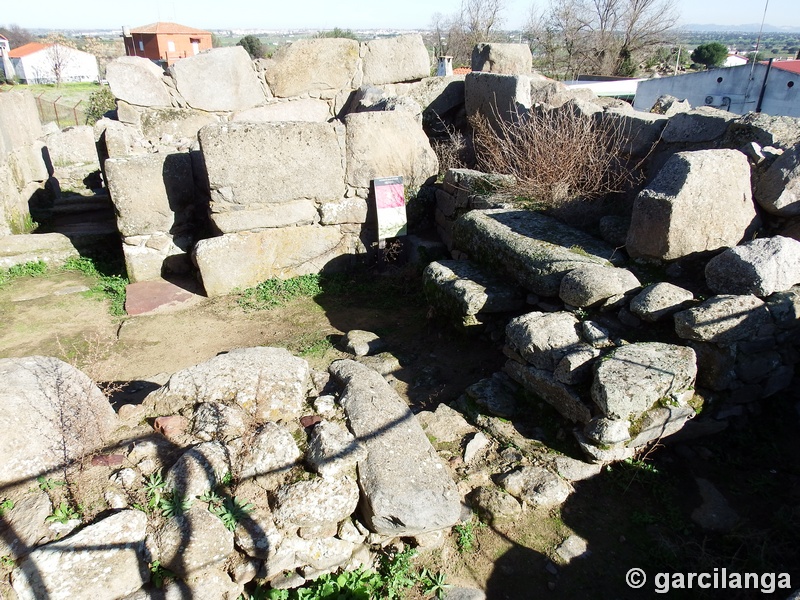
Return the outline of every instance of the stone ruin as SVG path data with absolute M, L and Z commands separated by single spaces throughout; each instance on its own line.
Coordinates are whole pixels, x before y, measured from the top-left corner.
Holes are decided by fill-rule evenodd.
M 109 66 L 108 78 L 118 103 L 117 120 L 102 119 L 93 131 L 101 161 L 58 161 L 62 180 L 102 166 L 132 282 L 196 270 L 208 295 L 218 295 L 265 280 L 352 266 L 375 240 L 369 181 L 385 175 L 403 175 L 433 221 L 446 259 L 426 263 L 423 287 L 433 310 L 456 327 L 501 345 L 507 360 L 502 372 L 475 384 L 455 404 L 413 416 L 378 373 L 355 360 L 333 363 L 329 374 L 309 372 L 306 362 L 278 349 L 239 349 L 175 375 L 140 406 L 112 413 L 78 372 L 75 386 L 93 398 L 90 416 L 107 445 L 75 437 L 76 456 L 92 455 L 113 474 L 104 499 L 115 512 L 59 542 L 38 516 L 53 510 L 41 493 L 23 499 L 31 512 L 13 513 L 11 554 L 21 560 L 12 580 L 20 598 L 79 584 L 101 564 L 114 564 L 115 597 L 141 598 L 150 574 L 142 567 L 155 558 L 184 577 L 170 585 L 237 595 L 248 580 L 293 587 L 324 572 L 370 563 L 369 549 L 403 536 L 426 548 L 441 543 L 442 531 L 460 521 L 460 501 L 492 518 L 514 517 L 524 505 L 557 506 L 572 492 L 570 483 L 597 474 L 602 464 L 629 458 L 658 439 L 684 439 L 716 432 L 790 386 L 798 358 L 800 125 L 796 119 L 690 108 L 665 97 L 652 114 L 566 87 L 530 72 L 529 58 L 512 48 L 476 47 L 474 72 L 464 77 L 429 78 L 430 62 L 418 36 L 359 43 L 344 39 L 296 42 L 270 60 L 251 62 L 242 49 L 218 50 L 179 62 L 166 76 L 144 59 L 123 58 Z M 452 168 L 433 186 L 438 167 L 428 139 L 440 118 L 449 125 L 479 112 L 491 119 L 515 118 L 529 110 L 572 111 L 616 124 L 624 134 L 621 160 L 646 161 L 647 180 L 629 199 L 581 227 L 513 206 L 502 193 L 503 176 Z M 163 468 L 172 488 L 200 497 L 231 472 L 235 493 L 257 505 L 251 517 L 229 533 L 201 502 L 180 519 L 150 522 L 131 503 L 143 477 Z M 28 130 L 3 123 L 3 175 L 13 193 L 3 197 L 6 219 L 56 174 L 55 168 L 33 168 L 44 147 L 36 120 Z M 509 423 L 530 410 L 530 398 L 552 406 L 572 427 L 585 461 L 544 452 L 535 432 L 524 436 Z M 52 399 L 44 375 L 32 383 L 28 374 L 69 369 L 49 358 L 2 360 L 3 374 L 20 385 L 3 392 L 11 399 L 42 397 L 45 407 Z M 14 482 L 55 467 L 64 459 L 25 440 L 31 456 L 0 452 L 11 460 L 2 469 Z M 118 540 L 124 550 L 80 564 L 66 550 L 94 541 Z M 158 435 L 117 447 L 120 423 L 131 426 L 144 417 L 156 418 Z M 454 443 L 463 465 L 458 486 L 439 457 L 449 452 Z M 1 94 L 22 115 L 31 113 L 23 95 Z M 375 413 L 369 404 L 377 397 L 388 403 Z M 396 454 L 419 457 L 396 467 Z M 24 257 L 47 255 L 34 247 Z

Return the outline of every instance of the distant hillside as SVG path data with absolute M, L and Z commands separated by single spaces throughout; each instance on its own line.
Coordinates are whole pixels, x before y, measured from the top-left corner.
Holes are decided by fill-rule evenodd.
M 688 24 L 680 27 L 681 30 L 699 32 L 757 32 L 760 30 L 760 24 L 754 22 L 753 24 L 735 25 L 694 24 Z M 789 26 L 781 27 L 765 24 L 763 30 L 765 32 L 790 33 L 800 33 L 800 27 L 794 26 Z

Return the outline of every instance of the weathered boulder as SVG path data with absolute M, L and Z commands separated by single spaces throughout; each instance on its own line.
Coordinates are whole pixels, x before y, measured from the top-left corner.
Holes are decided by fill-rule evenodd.
M 189 107 L 206 111 L 235 111 L 247 109 L 265 102 L 266 97 L 259 81 L 251 59 L 244 48 L 240 46 L 217 48 L 178 61 L 169 68 L 177 89 Z
M 0 556 L 8 556 L 16 560 L 30 553 L 34 548 L 50 538 L 52 534 L 48 530 L 46 519 L 53 511 L 52 503 L 47 493 L 34 487 L 24 495 L 16 499 L 12 510 L 4 510 L 0 524 Z
M 634 203 L 631 225 L 627 237 L 627 250 L 632 257 L 671 260 L 698 253 L 735 245 L 757 225 L 757 217 L 751 194 L 750 179 L 750 167 L 746 158 L 742 153 L 732 150 L 703 150 L 691 152 L 681 152 L 670 157 L 653 181 L 638 195 Z M 724 219 L 717 218 L 722 214 L 726 215 Z
M 460 441 L 466 434 L 475 432 L 475 428 L 467 422 L 462 414 L 445 404 L 440 404 L 434 412 L 426 411 L 422 411 L 416 414 L 417 419 L 420 423 L 428 435 L 433 437 L 436 441 L 447 442 Z
M 84 125 L 67 128 L 45 136 L 44 140 L 51 163 L 56 167 L 77 164 L 88 163 L 99 168 L 99 161 L 96 148 L 93 127 Z
M 356 464 L 366 458 L 367 451 L 346 428 L 332 421 L 322 421 L 314 427 L 308 441 L 308 449 L 306 455 L 306 461 L 312 469 L 324 477 L 334 477 L 354 470 Z
M 330 225 L 350 223 L 359 224 L 367 222 L 368 204 L 365 199 L 357 197 L 352 197 L 328 202 L 322 202 L 319 206 L 320 223 L 323 225 Z
M 694 144 L 711 142 L 723 137 L 731 123 L 738 117 L 734 114 L 718 108 L 701 106 L 688 112 L 680 113 L 672 117 L 663 131 L 662 140 L 666 143 L 683 143 Z
M 438 160 L 421 126 L 410 113 L 403 111 L 388 111 L 386 112 L 368 112 L 348 114 L 345 120 L 346 126 L 347 170 L 346 183 L 357 188 L 368 188 L 372 179 L 399 175 L 404 177 L 404 185 L 410 188 L 417 188 L 434 179 L 438 172 Z
M 626 345 L 612 351 L 598 363 L 591 391 L 592 398 L 606 416 L 623 419 L 644 413 L 660 400 L 666 398 L 675 401 L 694 384 L 697 371 L 695 352 L 691 348 L 656 342 L 646 342 Z
M 686 100 L 680 100 L 673 96 L 665 94 L 659 97 L 650 109 L 650 113 L 652 113 L 669 117 L 675 116 L 676 114 L 688 112 L 691 110 L 691 104 Z
M 795 286 L 791 290 L 775 293 L 766 300 L 770 313 L 777 326 L 783 329 L 791 329 L 795 327 L 800 319 L 800 287 Z
M 206 568 L 221 564 L 234 551 L 234 534 L 226 528 L 221 520 L 206 509 L 204 505 L 196 502 L 192 508 L 182 515 L 168 519 L 154 532 L 154 539 L 159 552 L 159 559 L 161 566 L 172 571 L 182 578 L 188 577 Z
M 473 72 L 486 72 L 515 75 L 530 75 L 532 68 L 532 55 L 528 44 L 500 43 L 478 43 L 473 47 L 471 59 L 471 68 Z
M 762 148 L 767 146 L 788 150 L 800 141 L 800 123 L 797 118 L 763 113 L 750 112 L 737 118 L 730 126 L 723 142 L 726 146 L 736 148 L 751 142 L 758 144 Z
M 502 487 L 515 497 L 534 507 L 552 508 L 565 502 L 572 490 L 568 483 L 555 474 L 545 468 L 536 466 L 527 466 L 518 468 L 501 476 L 499 482 Z
M 220 485 L 225 475 L 231 471 L 232 458 L 228 449 L 225 445 L 219 442 L 204 442 L 184 452 L 176 462 L 169 470 L 165 479 L 165 489 L 170 491 L 178 497 L 191 501 Z
M 763 301 L 752 295 L 720 295 L 711 298 L 699 306 L 674 314 L 676 334 L 683 339 L 727 344 L 760 337 L 762 330 L 770 328 L 772 324 L 770 313 Z
M 470 255 L 472 260 L 516 281 L 525 288 L 538 294 L 550 297 L 557 296 L 562 278 L 570 271 L 580 266 L 589 264 L 611 266 L 609 261 L 614 255 L 614 249 L 590 236 L 555 219 L 532 211 L 499 209 L 469 211 L 455 222 L 453 233 L 455 247 Z
M 564 312 L 547 313 L 539 312 L 532 312 L 527 314 L 511 319 L 506 327 L 506 343 L 508 348 L 537 368 L 553 371 L 560 360 L 569 352 L 574 350 L 582 340 L 577 332 L 578 320 L 572 313 Z
M 242 436 L 247 427 L 246 417 L 244 411 L 238 405 L 230 406 L 217 402 L 207 402 L 199 404 L 194 413 L 191 431 L 194 436 L 203 441 L 211 441 L 215 440 L 226 442 Z
M 465 389 L 465 395 L 489 414 L 504 418 L 511 418 L 518 412 L 518 402 L 514 391 L 518 389 L 504 373 L 496 373 L 490 378 L 482 379 Z
M 520 289 L 482 271 L 475 265 L 468 261 L 443 260 L 430 263 L 423 272 L 423 287 L 429 303 L 443 313 L 459 319 L 481 313 L 491 313 L 512 311 L 524 307 L 524 298 Z
M 123 56 L 116 59 L 108 64 L 106 70 L 106 77 L 114 97 L 133 105 L 150 107 L 154 106 L 167 107 L 173 106 L 168 88 L 163 81 L 163 70 L 150 60 L 142 57 Z
M 126 510 L 107 517 L 90 525 L 73 535 L 38 548 L 22 560 L 12 574 L 13 587 L 19 600 L 94 598 L 120 598 L 134 592 L 149 581 L 145 548 L 147 517 L 142 511 Z
M 624 109 L 614 108 L 597 113 L 596 118 L 603 129 L 610 132 L 621 141 L 621 150 L 632 157 L 641 158 L 647 156 L 653 149 L 658 142 L 669 119 L 665 116 L 640 112 L 630 112 Z
M 362 47 L 363 67 L 363 84 L 372 85 L 418 80 L 431 76 L 431 65 L 428 51 L 420 34 L 411 34 L 382 39 L 377 39 L 366 42 Z
M 530 392 L 543 399 L 556 409 L 563 417 L 573 422 L 586 423 L 592 418 L 591 410 L 574 388 L 557 380 L 551 371 L 521 364 L 514 360 L 507 360 L 503 368 L 504 372 Z
M 0 439 L 0 486 L 34 479 L 38 476 L 82 458 L 103 445 L 119 423 L 109 401 L 89 377 L 63 361 L 51 357 L 31 356 L 29 357 L 0 359 L 0 422 L 5 423 L 5 430 Z
M 109 191 L 116 210 L 118 229 L 123 236 L 134 236 L 160 232 L 177 233 L 188 230 L 197 216 L 192 162 L 189 153 L 173 153 L 169 154 L 152 154 L 105 160 L 105 169 Z
M 219 117 L 204 111 L 187 108 L 140 108 L 139 125 L 143 134 L 147 139 L 157 140 L 169 135 L 175 139 L 188 138 L 195 139 L 199 130 L 205 126 L 219 122 Z
M 626 269 L 610 267 L 599 265 L 584 265 L 576 268 L 566 274 L 560 283 L 559 298 L 567 304 L 578 307 L 585 307 L 592 306 L 613 297 L 624 295 L 642 286 L 635 275 Z
M 285 278 L 321 272 L 331 261 L 355 252 L 354 241 L 343 235 L 338 226 L 323 227 L 318 225 L 303 226 L 268 229 L 254 232 L 238 232 L 199 241 L 194 247 L 193 258 L 199 270 L 206 293 L 210 296 L 226 295 L 237 288 L 252 287 L 265 280 L 278 277 Z
M 761 207 L 769 213 L 784 217 L 791 217 L 800 215 L 800 144 L 783 153 L 775 160 L 760 179 L 754 191 L 754 197 Z
M 70 258 L 77 258 L 79 255 L 78 251 L 67 236 L 59 233 L 49 233 L 45 234 L 21 234 L 0 236 L 0 269 L 7 269 L 13 266 L 33 262 L 42 261 L 52 266 L 62 265 Z
M 692 301 L 694 297 L 690 291 L 670 283 L 660 282 L 648 286 L 632 299 L 630 305 L 631 312 L 640 319 L 650 322 L 654 322 L 671 315 L 683 308 L 686 303 Z
M 347 416 L 351 431 L 367 449 L 368 457 L 359 463 L 359 486 L 362 492 L 362 511 L 366 524 L 372 531 L 384 535 L 410 535 L 450 527 L 458 521 L 460 513 L 459 493 L 447 469 L 442 463 L 413 414 L 384 379 L 376 372 L 351 360 L 339 360 L 330 365 L 330 373 L 344 387 L 340 400 Z
M 354 329 L 347 332 L 342 339 L 340 343 L 343 350 L 357 356 L 364 356 L 382 351 L 386 347 L 386 343 L 377 334 L 367 331 Z
M 511 519 L 519 516 L 522 512 L 522 507 L 518 501 L 508 492 L 493 486 L 480 486 L 474 490 L 470 498 L 470 504 L 481 517 L 493 523 L 505 519 Z
M 515 122 L 532 107 L 531 92 L 531 78 L 526 75 L 507 75 L 491 73 L 477 73 L 473 72 L 466 75 L 465 80 L 465 105 L 468 117 L 479 115 L 486 118 L 494 127 L 499 120 Z
M 240 480 L 254 480 L 267 488 L 277 487 L 287 475 L 289 470 L 299 462 L 301 453 L 291 433 L 285 428 L 275 422 L 268 422 L 259 428 L 245 449 L 241 458 L 242 467 L 238 475 Z
M 790 238 L 777 236 L 769 238 L 759 238 L 726 250 L 715 257 L 705 266 L 706 284 L 717 294 L 743 295 L 750 294 L 763 298 L 775 292 L 785 291 L 800 282 L 800 242 Z
M 356 88 L 359 84 L 359 43 L 349 39 L 322 39 L 299 40 L 279 49 L 267 64 L 265 73 L 267 82 L 273 94 L 281 98 L 299 96 L 305 93 Z
M 222 232 L 314 222 L 317 218 L 313 201 L 334 201 L 344 196 L 345 180 L 343 132 L 338 125 L 322 123 L 282 122 L 278 123 L 237 123 L 206 127 L 200 131 L 199 139 L 211 189 L 212 220 Z
M 592 369 L 595 359 L 600 356 L 600 351 L 588 344 L 582 343 L 577 345 L 574 349 L 565 354 L 557 364 L 554 371 L 554 376 L 557 381 L 569 385 L 574 385 L 583 383 L 587 381 L 591 378 Z
M 232 122 L 271 122 L 290 121 L 313 122 L 325 122 L 332 117 L 329 103 L 321 99 L 307 98 L 301 98 L 285 102 L 272 102 L 266 105 L 252 108 L 233 114 Z
M 149 414 L 164 415 L 177 413 L 185 407 L 205 402 L 219 402 L 239 405 L 258 420 L 290 419 L 298 416 L 305 398 L 309 375 L 309 364 L 282 348 L 255 347 L 234 349 L 195 366 L 187 368 L 172 375 L 166 385 L 153 392 L 145 401 Z
M 284 527 L 313 527 L 322 524 L 335 524 L 347 518 L 355 510 L 359 500 L 359 487 L 355 480 L 345 474 L 341 477 L 319 477 L 306 481 L 300 481 L 280 488 L 276 495 L 274 517 L 277 524 Z

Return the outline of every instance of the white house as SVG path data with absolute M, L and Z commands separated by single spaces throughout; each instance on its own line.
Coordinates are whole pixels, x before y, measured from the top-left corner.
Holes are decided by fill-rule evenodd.
M 726 67 L 731 67 L 744 65 L 748 63 L 748 58 L 737 54 L 728 54 L 727 58 L 721 66 Z
M 648 111 L 661 95 L 667 94 L 682 100 L 688 100 L 692 107 L 709 106 L 719 108 L 738 114 L 759 111 L 770 115 L 800 117 L 800 68 L 797 61 L 776 61 L 770 66 L 762 63 L 715 69 L 669 77 L 649 79 L 638 83 L 634 104 L 635 110 Z
M 0 62 L 6 78 L 10 78 L 14 75 L 14 70 L 9 57 L 10 47 L 8 39 L 0 34 Z
M 60 44 L 52 44 L 48 45 L 33 42 L 11 50 L 9 55 L 17 77 L 22 83 L 56 83 L 58 79 L 62 82 L 98 81 L 99 76 L 97 61 L 94 55 Z

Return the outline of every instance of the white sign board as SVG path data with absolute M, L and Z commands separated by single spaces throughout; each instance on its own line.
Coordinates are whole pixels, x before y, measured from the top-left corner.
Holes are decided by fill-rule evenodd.
M 378 225 L 378 237 L 379 241 L 389 238 L 407 235 L 407 223 L 403 179 L 401 176 L 373 179 L 374 185 Z

